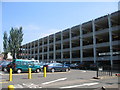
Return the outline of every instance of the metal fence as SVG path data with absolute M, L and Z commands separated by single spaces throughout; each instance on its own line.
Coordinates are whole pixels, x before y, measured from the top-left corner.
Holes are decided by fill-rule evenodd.
M 120 73 L 120 65 L 113 65 L 112 68 L 109 64 L 109 66 L 104 65 L 106 66 L 98 67 L 97 70 L 97 77 L 102 76 L 111 76 L 116 73 Z
M 112 76 L 113 70 L 111 66 L 101 66 L 103 67 L 98 67 L 97 70 L 97 77 L 102 76 Z

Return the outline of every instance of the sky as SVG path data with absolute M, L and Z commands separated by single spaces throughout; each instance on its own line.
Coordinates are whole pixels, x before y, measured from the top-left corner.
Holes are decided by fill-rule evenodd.
M 4 31 L 7 31 L 8 35 L 11 28 L 11 27 L 15 28 L 17 27 L 18 29 L 21 25 L 23 28 L 23 33 L 24 33 L 22 45 L 30 42 L 44 37 L 66 29 L 74 26 L 97 18 L 114 12 L 118 10 L 118 2 L 3 2 L 1 3 L 0 4 L 0 12 L 2 12 L 2 18 L 0 22 L 2 26 L 0 26 L 2 31 L 0 31 L 2 38 L 1 36 L 0 42 L 3 42 L 3 39 L 2 41 Z M 3 48 L 2 44 L 1 46 L 0 45 L 1 49 Z

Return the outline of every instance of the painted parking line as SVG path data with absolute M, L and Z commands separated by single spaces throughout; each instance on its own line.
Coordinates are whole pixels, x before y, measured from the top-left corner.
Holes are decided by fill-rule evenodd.
M 81 70 L 81 72 L 88 72 L 85 70 Z
M 9 83 L 7 82 L 0 82 L 0 84 L 3 83 Z
M 46 83 L 42 83 L 42 85 L 46 85 L 49 84 L 60 81 L 66 80 L 68 78 L 61 78 L 56 80 L 45 82 Z
M 60 89 L 70 88 L 74 88 L 84 86 L 90 86 L 95 85 L 100 83 L 96 82 L 94 83 L 87 83 L 79 85 L 75 85 L 71 86 L 60 87 Z
M 14 88 L 43 88 L 39 85 L 37 85 L 33 83 L 24 83 L 20 84 L 16 84 L 15 83 Z
M 21 85 L 19 84 L 17 84 L 13 86 L 15 87 L 13 88 L 25 88 Z
M 0 72 L 0 76 L 1 75 L 4 73 Z
M 3 83 L 9 83 L 5 81 L 7 80 L 0 78 L 0 84 Z

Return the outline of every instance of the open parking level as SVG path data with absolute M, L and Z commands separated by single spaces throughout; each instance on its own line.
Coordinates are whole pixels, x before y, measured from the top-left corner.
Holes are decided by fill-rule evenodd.
M 47 73 L 47 77 L 45 78 L 43 77 L 43 73 L 36 73 L 38 74 L 34 73 L 32 75 L 32 79 L 28 79 L 27 73 L 17 74 L 13 75 L 13 81 L 9 81 L 9 76 L 8 74 L 4 75 L 2 75 L 2 80 L 0 81 L 2 85 L 2 87 L 3 89 L 8 87 L 8 85 L 14 85 L 15 88 L 56 88 L 60 89 L 71 88 L 101 88 L 102 86 L 109 87 L 107 86 L 114 88 L 118 88 L 118 81 L 119 81 L 117 76 L 110 76 L 106 78 L 98 79 L 94 79 L 92 78 L 96 76 L 96 71 L 90 71 L 76 70 L 72 70 L 69 72 L 59 72 L 51 73 Z

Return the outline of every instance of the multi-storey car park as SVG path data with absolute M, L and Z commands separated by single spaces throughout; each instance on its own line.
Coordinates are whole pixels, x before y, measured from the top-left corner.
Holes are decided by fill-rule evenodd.
M 100 62 L 106 63 L 112 65 L 120 63 L 120 57 L 119 59 L 120 53 L 120 11 L 116 11 L 116 12 L 103 16 L 98 18 L 73 27 L 56 33 L 39 39 L 23 45 L 21 47 L 21 51 L 20 58 L 26 59 L 33 58 L 37 60 L 44 61 L 50 61 L 67 62 L 71 63 L 76 62 L 80 63 L 83 62 L 93 63 Z

